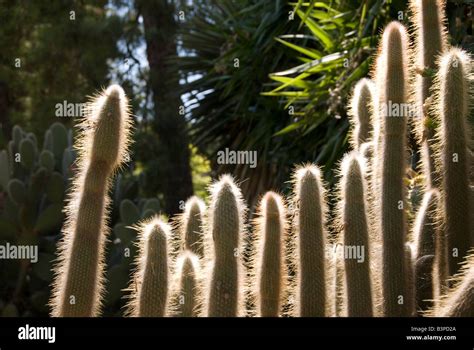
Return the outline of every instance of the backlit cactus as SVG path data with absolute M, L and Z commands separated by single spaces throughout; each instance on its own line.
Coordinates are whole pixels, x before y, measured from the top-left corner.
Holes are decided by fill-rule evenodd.
M 100 313 L 104 279 L 104 245 L 109 231 L 106 224 L 109 204 L 108 192 L 113 174 L 121 164 L 125 161 L 129 142 L 129 133 L 131 120 L 128 111 L 127 100 L 122 89 L 114 84 L 91 102 L 91 114 L 84 120 L 82 134 L 77 140 L 76 148 L 79 152 L 79 172 L 74 180 L 73 190 L 66 209 L 67 219 L 63 229 L 63 238 L 58 247 L 58 261 L 55 268 L 55 278 L 51 303 L 53 316 L 96 316 Z
M 127 312 L 129 316 L 152 317 L 159 317 L 166 316 L 169 310 L 169 289 L 171 277 L 170 272 L 171 268 L 168 255 L 170 242 L 171 228 L 157 217 L 154 217 L 138 226 L 139 238 L 139 251 L 136 262 L 136 269 L 132 279 L 132 283 L 129 288 L 131 294 Z
M 470 201 L 470 195 L 469 174 L 471 158 L 469 154 L 469 148 L 471 141 L 470 127 L 468 125 L 469 107 L 471 94 L 470 89 L 471 60 L 468 54 L 456 48 L 452 48 L 440 59 L 440 68 L 436 83 L 436 108 L 434 112 L 440 120 L 440 124 L 437 136 L 438 142 L 439 161 L 438 168 L 443 170 L 441 191 L 443 215 L 441 219 L 447 236 L 449 274 L 453 275 L 457 273 L 464 258 L 472 246 L 473 241 L 473 230 L 470 217 L 474 214 L 474 209 Z
M 406 292 L 404 296 L 403 302 L 406 307 L 406 312 L 405 316 L 415 316 L 416 312 L 416 305 L 415 274 L 414 257 L 412 245 L 410 243 L 406 243 L 404 247 L 404 258 L 403 260 L 406 273 L 405 280 L 406 278 Z
M 203 230 L 204 226 L 204 217 L 206 209 L 204 202 L 197 197 L 191 197 L 186 203 L 184 213 L 181 219 L 181 227 L 185 249 L 186 249 L 196 254 L 201 260 L 204 256 L 204 234 Z
M 286 234 L 287 236 L 286 211 L 283 199 L 277 194 L 273 192 L 267 192 L 261 201 L 258 216 L 255 227 L 257 238 L 257 255 L 255 259 L 256 269 L 256 278 L 254 287 L 257 300 L 258 315 L 265 317 L 277 317 L 281 315 L 286 289 L 288 282 L 288 271 L 286 267 L 285 260 L 288 254 L 288 250 L 285 244 Z
M 339 220 L 339 225 L 342 229 L 341 245 L 346 289 L 345 297 L 347 304 L 347 316 L 365 317 L 373 316 L 373 298 L 370 262 L 369 223 L 367 213 L 365 174 L 365 164 L 363 158 L 353 151 L 344 157 L 341 165 L 340 204 L 338 216 Z
M 414 225 L 413 235 L 415 242 L 414 254 L 416 299 L 417 309 L 418 313 L 430 307 L 434 296 L 433 285 L 434 262 L 436 241 L 441 233 L 439 229 L 438 211 L 439 207 L 439 192 L 436 190 L 430 190 L 425 195 L 422 203 L 418 211 Z
M 184 251 L 178 256 L 173 281 L 173 287 L 171 287 L 172 302 L 170 306 L 170 315 L 180 317 L 196 317 L 201 316 L 202 308 L 202 277 L 201 264 L 198 256 L 189 251 Z
M 295 185 L 294 196 L 294 202 L 299 204 L 294 222 L 297 244 L 296 256 L 298 264 L 296 311 L 299 316 L 306 317 L 327 316 L 332 308 L 328 297 L 329 271 L 330 261 L 327 257 L 326 250 L 327 246 L 326 216 L 327 212 L 325 198 L 325 193 L 319 168 L 309 165 L 298 169 L 295 174 L 294 181 Z
M 425 314 L 428 316 L 447 317 L 474 317 L 474 255 L 470 254 L 466 259 L 458 274 L 454 278 L 453 285 L 445 295 L 435 301 L 435 306 Z
M 433 83 L 432 72 L 438 69 L 438 56 L 445 51 L 447 45 L 444 24 L 444 14 L 445 0 L 411 0 L 409 5 L 414 16 L 413 21 L 415 29 L 415 52 L 414 52 L 416 71 L 415 82 L 412 93 L 417 112 L 415 123 L 416 134 L 421 147 L 423 171 L 426 179 L 425 184 L 427 188 L 438 186 L 440 179 L 440 175 L 436 168 L 435 141 L 435 127 L 438 121 L 436 117 L 433 113 L 432 106 L 433 101 L 430 90 Z
M 406 158 L 406 132 L 408 115 L 405 109 L 408 95 L 407 91 L 409 78 L 408 63 L 408 38 L 406 30 L 400 23 L 392 22 L 386 28 L 383 35 L 375 74 L 378 97 L 377 110 L 380 127 L 381 146 L 379 150 L 377 165 L 380 169 L 380 185 L 377 185 L 380 193 L 378 217 L 380 221 L 379 227 L 382 234 L 383 249 L 382 256 L 384 316 L 408 316 L 408 311 L 405 301 L 407 292 L 406 267 L 404 263 L 404 247 L 407 235 L 407 228 L 405 210 L 405 191 L 404 178 L 407 165 Z
M 243 247 L 244 221 L 245 209 L 240 190 L 229 175 L 225 175 L 211 187 L 211 197 L 209 230 L 213 240 L 213 255 L 211 264 L 212 270 L 206 295 L 207 309 L 207 315 L 211 317 L 229 317 L 242 316 L 244 312 L 245 279 L 242 261 Z
M 415 51 L 412 58 L 407 31 L 399 22 L 391 22 L 384 31 L 371 80 L 364 78 L 355 86 L 348 110 L 352 129 L 349 142 L 353 150 L 342 159 L 340 183 L 332 197 L 325 192 L 322 170 L 315 165 L 297 167 L 293 177 L 293 196 L 288 200 L 273 191 L 263 196 L 249 232 L 246 225 L 246 210 L 239 187 L 230 175 L 224 175 L 212 185 L 209 206 L 195 196 L 186 202 L 183 214 L 169 220 L 159 217 L 159 198 L 139 199 L 130 194 L 122 197 L 120 181 L 114 187 L 113 233 L 112 244 L 120 247 L 120 254 L 110 254 L 111 265 L 105 272 L 105 246 L 109 232 L 109 192 L 114 174 L 127 157 L 131 119 L 124 94 L 119 86 L 111 86 L 91 103 L 91 112 L 80 126 L 76 149 L 80 156 L 76 163 L 71 134 L 61 123 L 54 123 L 45 134 L 43 148 L 39 148 L 37 137 L 15 125 L 7 149 L 0 151 L 0 188 L 3 196 L 0 217 L 0 240 L 25 243 L 35 242 L 39 235 L 59 229 L 64 193 L 69 186 L 68 178 L 74 177 L 65 212 L 67 219 L 63 227 L 50 304 L 52 316 L 97 316 L 101 312 L 105 275 L 109 281 L 106 306 L 118 304 L 130 270 L 130 260 L 137 262 L 128 289 L 130 297 L 126 310 L 128 316 L 228 317 L 245 316 L 277 317 L 282 316 L 473 316 L 474 288 L 474 258 L 471 251 L 474 240 L 473 163 L 470 119 L 472 58 L 462 50 L 448 47 L 443 21 L 445 0 L 410 0 L 415 29 Z M 410 168 L 408 161 L 409 118 L 417 136 Z M 4 307 L 2 314 L 16 314 L 21 308 L 13 302 Z M 417 169 L 418 151 L 422 154 L 422 170 Z M 24 265 L 20 274 L 25 275 L 30 266 Z M 421 114 L 412 114 L 414 105 Z
M 375 96 L 375 89 L 374 84 L 370 79 L 364 78 L 359 81 L 355 86 L 348 112 L 351 118 L 352 129 L 351 134 L 351 142 L 353 149 L 358 150 L 362 144 L 368 141 L 372 132 L 371 116 L 373 112 L 373 107 Z

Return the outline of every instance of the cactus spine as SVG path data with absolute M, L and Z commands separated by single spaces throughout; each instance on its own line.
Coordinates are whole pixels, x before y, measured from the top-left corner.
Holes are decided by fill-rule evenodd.
M 297 311 L 299 316 L 306 317 L 317 316 L 321 317 L 327 315 L 330 311 L 327 289 L 328 279 L 327 272 L 329 265 L 326 261 L 327 235 L 325 226 L 326 222 L 326 212 L 325 193 L 319 168 L 311 165 L 297 169 L 295 176 L 295 202 L 299 204 L 295 220 L 295 228 L 298 242 L 297 255 L 299 260 L 297 289 Z
M 58 262 L 55 268 L 55 280 L 53 286 L 53 295 L 50 302 L 53 316 L 98 316 L 103 292 L 104 246 L 108 230 L 106 225 L 109 201 L 107 194 L 113 174 L 126 157 L 131 120 L 128 111 L 127 100 L 122 89 L 114 84 L 91 102 L 91 113 L 84 123 L 84 129 L 76 147 L 79 152 L 79 175 L 74 181 L 73 191 L 66 210 L 67 220 L 63 228 L 63 238 L 58 248 L 59 254 Z
M 382 259 L 384 312 L 384 316 L 404 316 L 408 315 L 407 305 L 403 302 L 407 297 L 406 267 L 404 263 L 404 245 L 406 241 L 405 193 L 404 180 L 406 165 L 405 157 L 406 151 L 406 132 L 407 116 L 403 108 L 407 103 L 408 59 L 408 37 L 405 29 L 400 23 L 392 22 L 386 28 L 383 35 L 380 56 L 377 61 L 376 74 L 377 86 L 379 98 L 377 111 L 380 124 L 381 139 L 380 160 L 376 162 L 381 168 L 380 190 L 381 194 L 380 209 L 379 215 L 383 246 Z
M 339 211 L 340 225 L 343 230 L 342 248 L 343 252 L 342 256 L 344 263 L 347 304 L 347 310 L 348 316 L 363 317 L 373 316 L 373 304 L 370 265 L 370 256 L 368 218 L 366 212 L 367 205 L 366 200 L 366 187 L 364 179 L 365 175 L 363 158 L 353 151 L 344 157 L 341 166 L 342 175 L 341 184 L 341 199 Z
M 132 292 L 130 301 L 128 305 L 128 315 L 132 316 L 149 317 L 161 317 L 167 315 L 169 301 L 168 289 L 170 278 L 169 274 L 170 266 L 168 259 L 171 231 L 170 226 L 163 222 L 158 217 L 154 217 L 138 226 L 139 238 L 138 246 L 139 250 L 136 262 L 136 269 L 129 290 Z
M 356 85 L 351 100 L 348 113 L 351 119 L 352 128 L 351 143 L 354 150 L 358 150 L 362 144 L 368 141 L 372 132 L 371 123 L 373 108 L 375 90 L 374 83 L 369 79 L 363 77 Z
M 411 10 L 414 15 L 415 37 L 415 63 L 417 68 L 415 85 L 412 94 L 419 114 L 416 127 L 417 135 L 421 147 L 423 171 L 426 177 L 426 187 L 429 188 L 439 185 L 440 176 L 436 168 L 434 143 L 435 141 L 435 126 L 437 121 L 430 107 L 430 89 L 433 82 L 429 71 L 438 69 L 437 60 L 438 55 L 445 51 L 447 45 L 445 31 L 443 24 L 444 20 L 444 12 L 445 0 L 411 0 L 410 3 Z
M 470 93 L 469 89 L 471 60 L 467 54 L 459 49 L 454 48 L 442 56 L 440 63 L 440 69 L 436 84 L 437 102 L 437 108 L 436 112 L 440 121 L 438 133 L 440 169 L 443 169 L 443 178 L 441 192 L 444 215 L 442 219 L 447 236 L 449 275 L 456 274 L 473 241 L 470 217 L 474 211 L 470 203 L 469 171 L 470 165 L 469 147 L 470 137 L 468 122 Z
M 286 223 L 286 210 L 282 198 L 277 194 L 273 192 L 267 192 L 261 201 L 256 226 L 258 239 L 257 256 L 256 260 L 257 266 L 257 295 L 258 315 L 265 317 L 276 317 L 281 315 L 281 309 L 283 302 L 282 298 L 284 295 L 287 282 L 287 272 L 284 265 L 284 260 L 287 254 L 285 251 Z
M 208 317 L 232 317 L 244 315 L 244 278 L 241 258 L 242 252 L 242 235 L 244 231 L 244 217 L 245 211 L 240 190 L 229 175 L 225 175 L 211 187 L 210 226 L 212 234 L 214 249 L 214 257 L 212 263 L 212 273 L 207 297 L 208 307 Z

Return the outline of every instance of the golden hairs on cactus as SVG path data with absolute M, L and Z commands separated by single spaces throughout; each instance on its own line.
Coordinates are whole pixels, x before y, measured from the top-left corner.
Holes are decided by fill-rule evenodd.
M 138 225 L 137 230 L 139 234 L 138 246 L 139 250 L 137 258 L 135 262 L 136 266 L 129 289 L 131 293 L 129 302 L 127 306 L 127 315 L 134 317 L 161 317 L 167 315 L 169 307 L 169 293 L 171 264 L 169 260 L 171 229 L 169 225 L 165 223 L 156 216 Z
M 332 277 L 334 285 L 333 289 L 334 291 L 334 316 L 339 317 L 347 317 L 348 315 L 347 307 L 348 301 L 347 294 L 345 270 L 344 251 L 344 246 L 340 243 L 336 243 L 333 248 L 333 277 Z M 340 236 L 338 239 L 340 240 Z
M 181 226 L 185 249 L 186 249 L 196 254 L 201 260 L 204 256 L 204 236 L 203 225 L 204 215 L 206 211 L 206 207 L 203 201 L 197 197 L 195 195 L 186 201 L 184 213 L 181 218 Z
M 438 185 L 440 176 L 436 169 L 434 142 L 435 130 L 435 126 L 438 122 L 432 112 L 430 105 L 432 102 L 430 90 L 433 82 L 430 76 L 431 71 L 436 71 L 438 68 L 437 60 L 439 55 L 445 51 L 447 47 L 446 31 L 444 26 L 445 18 L 444 12 L 445 0 L 411 0 L 409 5 L 414 16 L 415 42 L 415 53 L 416 77 L 415 84 L 413 84 L 412 95 L 418 114 L 415 120 L 415 129 L 418 140 L 421 147 L 423 171 L 426 177 L 425 183 L 427 188 Z
M 313 165 L 309 165 L 297 169 L 294 176 L 295 187 L 294 192 L 294 202 L 299 205 L 294 219 L 297 244 L 298 273 L 296 306 L 298 315 L 305 317 L 318 316 L 323 317 L 332 312 L 334 300 L 329 300 L 329 290 L 328 285 L 332 284 L 329 275 L 331 261 L 327 257 L 326 251 L 328 248 L 327 241 L 325 192 L 319 168 Z
M 373 104 L 375 97 L 375 87 L 373 82 L 369 79 L 363 77 L 355 86 L 349 107 L 348 113 L 350 117 L 352 128 L 350 141 L 354 150 L 358 150 L 361 145 L 369 140 L 372 130 L 371 123 L 373 108 Z
M 413 249 L 411 243 L 406 243 L 404 249 L 405 247 L 404 263 L 406 276 L 405 276 L 407 283 L 406 292 L 403 302 L 406 306 L 406 316 L 415 316 L 416 312 L 415 299 L 416 295 L 415 288 L 415 267 L 413 262 L 414 260 L 413 253 Z
M 224 175 L 215 183 L 211 187 L 211 199 L 209 225 L 212 236 L 214 249 L 213 253 L 211 278 L 207 287 L 206 299 L 208 317 L 228 317 L 243 316 L 246 288 L 242 261 L 243 243 L 245 208 L 240 190 L 230 175 Z
M 169 315 L 183 317 L 196 317 L 201 315 L 202 307 L 202 275 L 199 257 L 187 249 L 178 256 L 173 281 L 171 288 L 171 302 Z
M 81 125 L 80 134 L 75 146 L 78 152 L 78 173 L 74 180 L 72 191 L 65 210 L 67 218 L 62 230 L 63 237 L 58 246 L 58 260 L 55 267 L 55 276 L 50 304 L 52 308 L 51 316 L 97 316 L 100 311 L 104 281 L 104 253 L 106 238 L 109 232 L 107 224 L 109 201 L 108 192 L 114 173 L 127 158 L 127 151 L 130 140 L 131 118 L 129 114 L 128 101 L 121 87 L 113 85 L 89 102 L 88 114 Z
M 405 302 L 407 289 L 406 268 L 403 257 L 405 256 L 404 247 L 407 235 L 405 208 L 406 189 L 404 183 L 405 170 L 407 166 L 406 158 L 406 144 L 407 140 L 406 131 L 408 117 L 406 113 L 408 80 L 409 80 L 408 64 L 409 51 L 408 36 L 405 27 L 397 22 L 392 22 L 385 29 L 383 35 L 376 67 L 375 77 L 378 94 L 377 112 L 380 125 L 381 148 L 376 153 L 379 158 L 376 162 L 378 168 L 377 174 L 380 178 L 376 189 L 379 194 L 378 206 L 379 227 L 382 234 L 383 249 L 382 256 L 384 315 L 389 316 L 408 316 L 409 311 Z
M 345 280 L 347 303 L 347 316 L 364 317 L 373 316 L 373 295 L 372 291 L 369 238 L 369 219 L 367 213 L 367 209 L 364 159 L 355 152 L 351 152 L 345 156 L 341 164 L 341 172 L 340 197 L 338 217 L 339 225 L 342 229 L 341 245 Z
M 435 82 L 436 102 L 434 112 L 441 123 L 437 134 L 438 156 L 436 157 L 439 161 L 438 168 L 443 170 L 441 193 L 443 206 L 442 210 L 443 214 L 442 218 L 443 228 L 447 235 L 449 274 L 453 275 L 458 272 L 461 263 L 471 247 L 473 242 L 473 230 L 470 217 L 474 214 L 474 209 L 470 201 L 469 175 L 471 158 L 469 151 L 471 139 L 470 128 L 468 124 L 469 106 L 472 95 L 470 89 L 471 77 L 471 57 L 461 49 L 453 48 L 440 58 L 440 69 Z
M 439 205 L 439 192 L 434 189 L 425 193 L 422 203 L 418 211 L 414 224 L 413 236 L 415 241 L 414 257 L 415 273 L 416 306 L 418 314 L 430 307 L 433 299 L 433 280 L 435 249 L 436 241 L 440 235 L 438 215 Z
M 259 316 L 268 317 L 277 317 L 281 315 L 288 282 L 288 271 L 285 263 L 288 253 L 285 241 L 287 234 L 286 210 L 285 205 L 281 196 L 273 192 L 267 192 L 261 200 L 255 225 L 256 235 L 256 246 L 257 254 L 254 260 L 256 274 L 256 278 L 254 282 L 255 295 L 257 295 L 257 312 Z
M 466 259 L 461 268 L 459 273 L 453 277 L 453 287 L 439 299 L 435 300 L 435 307 L 430 310 L 426 313 L 426 316 L 447 317 L 474 317 L 474 254 L 470 254 Z

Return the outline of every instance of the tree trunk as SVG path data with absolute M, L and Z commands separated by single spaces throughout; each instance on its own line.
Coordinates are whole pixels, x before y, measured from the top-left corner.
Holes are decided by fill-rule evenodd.
M 165 0 L 137 0 L 137 7 L 143 19 L 147 49 L 147 55 L 150 71 L 149 83 L 153 94 L 155 116 L 152 129 L 157 133 L 159 139 L 161 166 L 165 178 L 161 181 L 165 202 L 165 210 L 168 215 L 172 215 L 180 211 L 180 201 L 184 201 L 193 194 L 192 178 L 189 160 L 190 156 L 186 122 L 183 115 L 178 114 L 181 103 L 179 92 L 179 76 L 171 73 L 166 61 L 168 57 L 176 54 L 176 38 L 175 8 L 172 2 Z

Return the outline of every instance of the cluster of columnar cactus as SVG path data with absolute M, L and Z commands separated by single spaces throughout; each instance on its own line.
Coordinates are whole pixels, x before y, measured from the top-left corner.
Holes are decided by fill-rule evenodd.
M 135 226 L 138 236 L 135 271 L 130 282 L 128 312 L 129 316 L 185 316 L 233 317 L 251 315 L 275 317 L 284 315 L 301 316 L 472 316 L 474 312 L 474 258 L 468 254 L 473 242 L 472 168 L 472 143 L 468 120 L 470 100 L 471 57 L 460 49 L 447 47 L 443 24 L 443 0 L 412 0 L 411 5 L 415 20 L 415 51 L 413 59 L 408 31 L 402 23 L 392 22 L 384 30 L 371 79 L 363 79 L 355 86 L 350 105 L 352 149 L 340 163 L 340 181 L 332 197 L 323 181 L 321 169 L 312 164 L 298 167 L 293 176 L 293 194 L 286 200 L 276 192 L 267 192 L 261 200 L 251 228 L 246 225 L 246 208 L 238 185 L 230 175 L 224 175 L 212 185 L 209 206 L 195 196 L 187 201 L 183 213 L 170 225 L 156 215 Z M 123 160 L 128 143 L 129 121 L 125 98 L 120 87 L 110 87 L 95 102 L 91 121 L 87 121 L 78 147 L 81 165 L 68 206 L 51 304 L 55 316 L 98 316 L 103 292 L 103 250 L 108 231 L 106 223 L 110 178 Z M 424 184 L 422 204 L 410 203 L 408 173 L 423 173 Z M 422 158 L 421 169 L 410 169 L 408 138 L 410 131 L 416 134 Z M 133 203 L 122 202 L 121 218 L 128 226 L 142 218 Z M 130 229 L 123 225 L 116 232 Z

